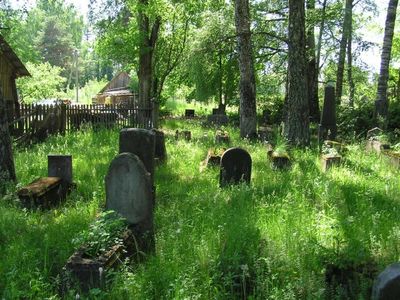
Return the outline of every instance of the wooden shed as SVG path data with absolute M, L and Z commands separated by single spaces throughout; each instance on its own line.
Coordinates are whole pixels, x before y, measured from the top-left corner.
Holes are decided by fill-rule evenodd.
M 19 117 L 20 114 L 18 96 L 16 86 L 16 79 L 20 77 L 27 76 L 31 75 L 18 57 L 7 42 L 6 42 L 4 38 L 0 33 L 0 85 L 3 96 L 6 102 L 7 116 L 9 121 L 14 119 L 14 116 Z
M 134 104 L 138 98 L 136 93 L 134 93 L 130 90 L 129 86 L 131 79 L 127 72 L 119 72 L 93 99 L 93 103 L 102 104 Z

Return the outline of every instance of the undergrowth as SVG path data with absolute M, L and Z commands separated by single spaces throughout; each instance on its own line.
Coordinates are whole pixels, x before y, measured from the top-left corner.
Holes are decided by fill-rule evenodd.
M 168 161 L 156 169 L 156 206 L 155 211 L 156 253 L 143 263 L 136 265 L 125 264 L 116 275 L 111 288 L 105 291 L 96 290 L 85 297 L 96 299 L 299 299 L 349 298 L 368 299 L 373 276 L 400 257 L 400 225 L 398 218 L 400 211 L 399 173 L 377 155 L 365 152 L 363 145 L 350 145 L 342 165 L 325 173 L 321 172 L 317 146 L 304 150 L 292 149 L 290 153 L 293 163 L 289 170 L 274 171 L 269 164 L 265 147 L 262 143 L 240 140 L 236 129 L 229 127 L 223 128 L 230 133 L 231 146 L 240 146 L 249 152 L 253 160 L 251 186 L 242 185 L 219 189 L 219 168 L 212 168 L 199 172 L 200 162 L 205 159 L 209 148 L 221 146 L 214 144 L 215 128 L 201 127 L 197 121 L 175 121 L 162 124 L 167 136 Z M 21 186 L 40 176 L 46 176 L 47 153 L 73 154 L 74 180 L 78 186 L 63 205 L 51 211 L 28 211 L 21 208 L 12 191 L 0 201 L 0 249 L 2 256 L 0 263 L 0 297 L 7 299 L 24 298 L 33 299 L 46 298 L 57 299 L 57 276 L 74 249 L 73 240 L 86 230 L 105 204 L 104 179 L 108 166 L 118 150 L 118 131 L 85 131 L 51 138 L 45 143 L 26 149 L 18 149 L 15 154 L 17 174 Z M 358 269 L 366 266 L 367 271 L 360 273 L 362 284 L 351 280 L 351 287 L 329 284 L 329 267 Z M 175 129 L 192 131 L 192 141 L 174 140 Z

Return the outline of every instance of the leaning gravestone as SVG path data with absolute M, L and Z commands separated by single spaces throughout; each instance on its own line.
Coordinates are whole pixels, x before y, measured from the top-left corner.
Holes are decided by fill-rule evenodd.
M 400 299 L 400 263 L 394 263 L 385 269 L 377 278 L 374 283 L 372 294 L 372 300 L 396 300 Z
M 328 83 L 325 88 L 324 104 L 319 127 L 319 133 L 318 133 L 320 144 L 325 140 L 329 139 L 330 140 L 335 140 L 337 132 L 336 117 L 335 89 L 332 83 Z
M 127 220 L 128 223 L 133 226 L 136 234 L 140 240 L 140 244 L 144 250 L 154 250 L 153 221 L 153 207 L 154 207 L 151 177 L 146 168 L 138 156 L 131 153 L 121 153 L 112 161 L 105 179 L 106 189 L 106 209 L 115 211 Z
M 167 153 L 165 143 L 165 136 L 163 131 L 154 129 L 152 130 L 155 134 L 155 158 L 159 160 L 161 162 L 165 161 L 167 158 Z
M 239 148 L 231 148 L 224 152 L 221 158 L 220 171 L 220 187 L 226 186 L 230 184 L 237 184 L 243 181 L 250 184 L 252 163 L 251 157 L 248 152 L 243 149 Z
M 135 128 L 129 128 L 120 130 L 119 145 L 119 153 L 129 152 L 134 154 L 138 156 L 143 163 L 146 169 L 151 175 L 151 183 L 154 184 L 154 168 L 155 146 L 156 134 L 150 130 Z

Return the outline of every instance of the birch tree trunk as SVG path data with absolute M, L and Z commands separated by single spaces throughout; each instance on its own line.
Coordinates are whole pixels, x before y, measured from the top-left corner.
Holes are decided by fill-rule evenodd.
M 310 140 L 309 129 L 309 110 L 307 92 L 306 58 L 305 43 L 305 4 L 304 0 L 289 0 L 289 34 L 288 69 L 288 88 L 287 115 L 285 127 L 285 135 L 289 143 L 293 145 L 303 146 L 308 145 Z
M 256 115 L 256 94 L 255 75 L 251 40 L 250 21 L 249 0 L 235 0 L 235 21 L 237 37 L 239 58 L 240 80 L 240 135 L 242 138 L 249 137 L 254 137 L 256 133 L 257 120 Z
M 378 124 L 385 127 L 387 123 L 387 119 L 388 113 L 389 103 L 387 95 L 389 72 L 389 65 L 391 57 L 391 53 L 396 17 L 396 13 L 398 4 L 398 0 L 389 0 L 389 2 L 385 26 L 385 30 L 382 50 L 381 59 L 380 73 L 378 81 L 377 95 L 375 109 L 375 115 L 377 118 Z
M 349 31 L 352 21 L 352 14 L 353 0 L 346 0 L 345 9 L 345 13 L 343 22 L 342 35 L 340 43 L 338 63 L 336 79 L 336 100 L 337 104 L 340 104 L 342 95 L 343 87 L 343 82 L 344 68 L 346 53 L 346 49 L 349 38 Z
M 16 177 L 14 164 L 12 152 L 12 144 L 9 132 L 9 125 L 7 119 L 6 102 L 3 96 L 0 88 L 0 194 L 1 192 L 1 183 L 9 181 L 15 181 Z

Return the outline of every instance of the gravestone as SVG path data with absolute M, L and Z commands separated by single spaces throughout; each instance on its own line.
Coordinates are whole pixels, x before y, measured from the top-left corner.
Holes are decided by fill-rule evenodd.
M 185 112 L 185 117 L 188 118 L 194 118 L 195 116 L 195 110 L 193 109 L 186 109 Z
M 215 138 L 215 142 L 216 144 L 223 143 L 229 144 L 230 140 L 229 133 L 225 131 L 221 130 L 217 130 L 216 133 Z
M 318 135 L 320 144 L 325 140 L 329 139 L 330 140 L 335 140 L 337 132 L 336 117 L 335 89 L 332 83 L 328 83 L 325 88 L 325 92 L 323 110 L 321 116 L 321 120 L 319 126 L 319 131 Z
M 159 130 L 154 129 L 152 130 L 155 134 L 155 158 L 159 160 L 161 162 L 165 161 L 167 158 L 167 153 L 165 143 L 165 137 L 164 132 Z
M 48 155 L 48 177 L 58 177 L 62 179 L 64 185 L 67 186 L 72 186 L 73 182 L 72 161 L 72 156 L 70 155 Z
M 385 269 L 376 279 L 373 286 L 372 296 L 371 299 L 374 300 L 395 300 L 400 299 L 400 263 L 394 263 Z
M 181 138 L 184 138 L 186 141 L 190 141 L 191 139 L 191 131 L 182 131 L 176 130 L 175 135 L 175 139 L 177 140 Z
M 378 136 L 382 135 L 384 133 L 383 130 L 377 127 L 376 127 L 372 129 L 367 132 L 367 139 L 373 139 Z
M 250 184 L 252 163 L 251 157 L 247 151 L 243 149 L 239 148 L 231 148 L 224 152 L 221 158 L 220 171 L 220 187 L 226 186 L 230 184 L 237 184 L 242 181 Z
M 146 169 L 151 175 L 151 183 L 154 184 L 154 170 L 155 144 L 156 134 L 151 130 L 135 128 L 128 128 L 120 130 L 119 145 L 119 153 L 129 152 L 134 154 L 138 156 L 143 163 Z
M 229 121 L 229 119 L 227 115 L 221 114 L 215 114 L 207 116 L 207 123 L 211 125 L 217 125 L 221 126 L 228 125 Z
M 111 162 L 105 179 L 106 189 L 106 209 L 115 211 L 127 220 L 130 225 L 132 225 L 141 242 L 142 248 L 151 251 L 154 247 L 153 224 L 153 208 L 154 206 L 151 176 L 142 162 L 139 157 L 131 153 L 121 153 Z

